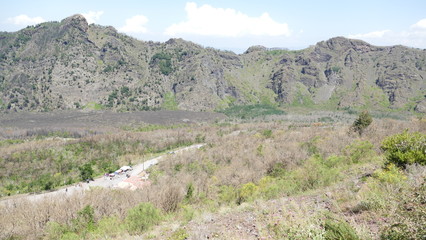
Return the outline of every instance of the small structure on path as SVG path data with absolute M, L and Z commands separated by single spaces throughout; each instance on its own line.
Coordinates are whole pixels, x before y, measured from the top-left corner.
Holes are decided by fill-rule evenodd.
M 119 183 L 118 183 L 117 187 L 120 188 L 125 189 L 129 189 L 133 191 L 137 189 L 141 189 L 151 185 L 151 183 L 148 179 L 149 174 L 145 173 L 147 172 L 142 172 L 140 175 L 136 176 L 131 176 Z

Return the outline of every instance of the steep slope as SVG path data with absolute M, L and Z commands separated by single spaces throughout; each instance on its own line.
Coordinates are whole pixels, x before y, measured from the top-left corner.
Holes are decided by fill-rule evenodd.
M 401 46 L 385 47 L 376 47 L 362 41 L 338 37 L 320 43 L 297 54 L 284 54 L 276 66 L 276 70 L 271 77 L 271 87 L 278 95 L 278 99 L 288 103 L 303 104 L 307 101 L 313 103 L 325 102 L 329 104 L 336 104 L 340 107 L 347 107 L 355 105 L 361 105 L 376 108 L 410 108 L 412 104 L 424 103 L 419 100 L 424 99 L 426 83 L 425 60 L 426 52 Z
M 181 40 L 173 39 L 163 44 L 150 42 L 143 42 L 116 32 L 113 28 L 87 24 L 86 20 L 80 15 L 74 15 L 60 22 L 43 23 L 36 26 L 27 28 L 15 33 L 1 33 L 0 38 L 1 43 L 0 88 L 3 109 L 12 110 L 45 110 L 79 108 L 86 106 L 95 107 L 103 106 L 120 110 L 145 110 L 160 107 L 165 95 L 170 95 L 178 101 L 180 109 L 195 110 L 211 109 L 224 94 L 233 93 L 223 78 L 224 68 L 240 64 L 237 55 L 230 53 L 223 53 L 213 49 L 205 49 L 195 44 Z
M 376 47 L 364 42 L 340 37 L 321 42 L 307 49 L 296 51 L 269 49 L 260 46 L 252 47 L 241 55 L 200 46 L 180 39 L 171 39 L 164 43 L 146 42 L 118 33 L 114 28 L 88 24 L 82 15 L 75 15 L 58 22 L 47 22 L 12 33 L 0 33 L 0 108 L 4 111 L 46 111 L 58 109 L 92 108 L 108 108 L 120 111 L 171 108 L 196 111 L 222 109 L 234 104 L 263 103 L 311 107 L 316 106 L 334 109 L 352 107 L 383 109 L 393 108 L 426 112 L 426 82 L 426 51 L 399 46 L 387 47 Z

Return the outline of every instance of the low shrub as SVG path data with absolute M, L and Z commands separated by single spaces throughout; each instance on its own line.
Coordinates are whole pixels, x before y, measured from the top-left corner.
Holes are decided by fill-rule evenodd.
M 49 222 L 47 225 L 47 239 L 86 239 L 90 233 L 96 230 L 97 228 L 94 215 L 94 208 L 90 205 L 84 206 L 84 208 L 77 212 L 77 217 L 71 220 L 71 222 L 69 225 L 63 224 L 56 222 Z
M 275 163 L 272 163 L 267 169 L 267 175 L 273 177 L 277 178 L 278 177 L 283 177 L 286 173 L 285 165 L 283 163 L 279 162 Z
M 344 221 L 338 220 L 326 219 L 325 223 L 324 224 L 325 233 L 324 238 L 327 240 L 358 240 L 360 239 L 357 234 L 353 227 L 351 225 Z
M 380 239 L 393 240 L 407 239 L 411 240 L 418 239 L 426 239 L 426 182 L 424 181 L 420 186 L 413 189 L 407 195 L 402 197 L 402 201 L 400 201 L 396 211 L 396 216 L 389 226 L 385 227 L 381 232 Z
M 235 187 L 228 185 L 223 185 L 219 187 L 219 198 L 221 202 L 228 204 L 236 201 L 237 197 L 237 192 L 235 188 Z
M 181 212 L 184 222 L 187 223 L 193 219 L 196 213 L 196 211 L 193 207 L 192 205 L 183 205 L 180 207 L 182 212 Z
M 105 239 L 107 235 L 108 236 L 112 238 L 120 237 L 119 236 L 124 233 L 125 233 L 125 224 L 123 224 L 119 218 L 114 216 L 109 216 L 111 217 L 105 217 L 101 219 L 97 222 L 97 226 L 95 230 L 89 235 L 91 235 L 93 239 Z
M 334 161 L 328 159 L 334 158 L 334 156 L 324 160 L 320 155 L 314 155 L 314 156 L 306 160 L 303 166 L 299 168 L 292 172 L 291 176 L 289 176 L 293 178 L 293 184 L 296 184 L 298 191 L 305 191 L 313 189 L 320 187 L 328 186 L 333 183 L 340 179 L 340 173 L 339 169 L 327 163 Z
M 272 136 L 272 132 L 273 134 L 272 130 L 268 129 L 262 131 L 262 135 L 266 138 L 271 138 Z
M 344 153 L 347 157 L 350 163 L 359 163 L 367 161 L 371 161 L 372 158 L 376 157 L 376 153 L 374 150 L 374 146 L 371 142 L 367 141 L 363 141 L 357 140 L 351 144 L 345 147 L 343 151 Z
M 394 184 L 392 183 L 400 183 L 406 180 L 407 178 L 403 172 L 397 167 L 393 164 L 389 164 L 383 169 L 378 170 L 374 172 L 373 176 L 382 182 Z
M 239 189 L 238 194 L 237 204 L 242 204 L 240 203 L 248 201 L 252 200 L 257 192 L 258 188 L 254 183 L 250 182 L 245 184 Z
M 94 209 L 92 206 L 88 205 L 78 212 L 76 218 L 72 220 L 72 224 L 71 231 L 80 234 L 84 237 L 88 232 L 92 231 L 96 228 L 94 214 Z
M 264 176 L 266 177 L 261 178 L 258 184 L 258 191 L 262 198 L 267 199 L 273 199 L 277 197 L 281 194 L 283 189 L 282 188 L 279 183 L 281 181 L 269 176 Z
M 324 239 L 324 235 L 325 231 L 318 221 L 318 216 L 313 215 L 309 216 L 305 216 L 302 218 L 292 218 L 290 217 L 285 220 L 277 219 L 273 219 L 273 221 L 267 224 L 268 234 L 272 235 L 274 239 L 280 239 L 291 240 L 295 239 L 306 240 L 315 240 Z
M 400 167 L 404 167 L 408 164 L 412 164 L 416 163 L 422 165 L 426 165 L 426 134 L 418 132 L 410 133 L 406 130 L 405 132 L 391 136 L 386 138 L 382 143 L 381 149 L 385 152 L 385 156 L 388 163 L 393 163 Z
M 126 218 L 127 228 L 130 234 L 139 234 L 147 230 L 152 226 L 159 223 L 161 221 L 162 217 L 160 210 L 155 207 L 152 203 L 146 203 L 144 202 L 129 210 Z
M 66 226 L 53 221 L 51 221 L 47 223 L 46 230 L 46 239 L 52 240 L 61 239 L 62 236 L 69 231 L 68 227 Z
M 174 232 L 173 233 L 168 239 L 169 240 L 184 240 L 189 238 L 189 234 L 187 233 L 185 229 L 181 228 L 180 228 Z
M 168 186 L 162 194 L 160 199 L 159 200 L 161 206 L 164 211 L 168 213 L 174 212 L 178 209 L 179 205 L 183 199 L 184 197 L 180 190 L 177 186 Z

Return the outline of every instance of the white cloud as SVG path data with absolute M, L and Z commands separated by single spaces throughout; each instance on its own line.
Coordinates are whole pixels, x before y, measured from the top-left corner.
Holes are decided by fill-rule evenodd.
M 388 30 L 378 31 L 362 34 L 347 35 L 350 38 L 361 39 L 373 44 L 378 45 L 386 46 L 393 45 L 398 45 L 400 44 L 411 47 L 426 48 L 426 19 L 423 19 L 408 27 L 404 30 L 400 31 L 392 31 Z
M 426 30 L 426 19 L 423 19 L 419 21 L 411 26 L 412 29 L 415 29 Z
M 267 12 L 258 17 L 251 17 L 233 9 L 215 8 L 207 4 L 197 7 L 197 4 L 193 2 L 187 2 L 185 9 L 187 16 L 187 20 L 180 23 L 173 24 L 165 30 L 165 34 L 168 35 L 175 36 L 179 34 L 191 34 L 209 36 L 239 37 L 248 35 L 261 36 L 290 36 L 291 33 L 287 24 L 285 23 L 278 23 L 271 18 Z
M 383 30 L 381 31 L 376 31 L 363 34 L 359 34 L 351 35 L 347 36 L 350 38 L 361 39 L 369 38 L 367 39 L 376 38 L 382 38 L 385 34 L 390 32 L 390 30 Z
M 32 18 L 24 14 L 23 14 L 10 18 L 7 19 L 7 22 L 16 25 L 23 25 L 25 26 L 37 24 L 47 21 L 40 17 L 34 17 Z
M 103 14 L 105 12 L 101 11 L 90 11 L 87 13 L 82 13 L 82 14 L 86 19 L 88 23 L 89 24 L 96 23 L 100 18 Z
M 126 19 L 126 24 L 122 27 L 118 30 L 126 33 L 146 33 L 147 31 L 147 27 L 146 29 L 145 25 L 148 21 L 148 18 L 142 15 L 137 15 L 130 18 Z

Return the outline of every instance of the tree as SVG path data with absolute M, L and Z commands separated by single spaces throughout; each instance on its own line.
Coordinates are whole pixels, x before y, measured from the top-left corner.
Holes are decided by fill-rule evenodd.
M 82 181 L 85 181 L 89 179 L 93 179 L 93 175 L 94 171 L 92 168 L 92 165 L 89 163 L 87 163 L 80 167 L 79 166 L 80 173 L 80 177 Z
M 360 135 L 362 135 L 362 134 L 367 127 L 371 124 L 373 120 L 371 116 L 368 111 L 364 110 L 366 111 L 361 112 L 357 119 L 356 119 L 352 125 L 351 129 L 355 132 L 356 132 Z

